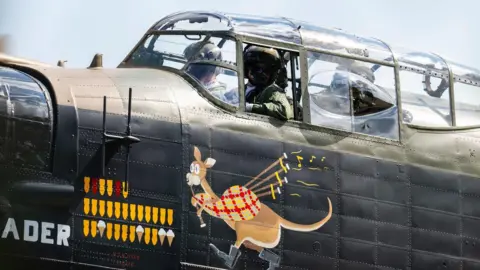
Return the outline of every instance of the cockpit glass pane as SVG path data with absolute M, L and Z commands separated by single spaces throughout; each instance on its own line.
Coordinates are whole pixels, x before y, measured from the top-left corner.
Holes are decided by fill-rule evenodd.
M 136 67 L 150 67 L 152 68 L 165 66 L 177 69 L 182 69 L 190 56 L 198 57 L 199 56 L 213 59 L 217 59 L 230 62 L 236 64 L 236 44 L 234 40 L 228 37 L 216 36 L 212 36 L 207 42 L 206 35 L 195 34 L 185 35 L 166 35 L 152 35 L 145 40 L 144 44 L 139 47 L 126 62 L 126 65 Z
M 335 52 L 343 53 L 370 58 L 376 60 L 380 60 L 394 63 L 393 62 L 392 55 L 389 48 L 385 44 L 378 40 L 371 38 L 360 37 L 342 30 L 321 27 L 297 20 L 289 19 L 300 27 L 300 32 L 304 45 L 307 46 Z
M 469 84 L 458 82 L 454 83 L 455 110 L 456 126 L 462 127 L 469 126 L 473 126 L 480 125 L 480 87 Z
M 452 61 L 446 60 L 451 68 L 454 75 L 456 81 L 458 81 L 470 84 L 476 86 L 480 87 L 480 70 L 463 65 Z
M 275 18 L 235 14 L 225 14 L 230 19 L 235 32 L 250 35 L 266 38 L 278 39 L 287 42 L 292 43 L 301 44 L 301 39 L 299 34 L 296 29 L 295 25 L 286 20 L 279 18 Z
M 308 91 L 310 102 L 310 116 L 312 124 L 342 130 L 398 140 L 398 117 L 394 75 L 393 67 L 386 66 L 379 66 L 371 63 L 343 58 L 310 51 L 306 54 L 308 58 Z
M 398 60 L 400 70 L 399 74 L 401 90 L 401 98 L 403 113 L 403 121 L 408 124 L 429 127 L 445 127 L 452 126 L 452 119 L 450 113 L 449 76 L 448 68 L 444 60 L 435 54 L 423 52 L 414 51 L 398 46 L 391 46 Z
M 238 107 L 239 106 L 238 79 L 237 72 L 234 70 L 225 68 L 214 64 L 214 61 L 209 63 L 191 63 L 185 68 L 185 72 L 189 74 L 197 80 L 214 98 L 230 105 Z
M 447 65 L 443 59 L 431 53 L 414 51 L 409 49 L 393 45 L 392 48 L 395 54 L 401 69 L 415 72 L 419 73 L 424 74 L 427 70 L 432 72 L 434 77 L 438 77 L 440 78 L 448 76 L 448 69 Z
M 187 12 L 173 15 L 164 19 L 155 25 L 152 30 L 185 30 L 210 31 L 227 31 L 231 29 L 228 19 L 220 15 L 205 13 Z
M 0 67 L 0 99 L 5 100 L 5 108 L 1 109 L 0 113 L 12 117 L 33 120 L 47 123 L 50 122 L 49 106 L 43 89 L 39 85 L 39 84 L 30 77 L 18 71 L 8 68 Z

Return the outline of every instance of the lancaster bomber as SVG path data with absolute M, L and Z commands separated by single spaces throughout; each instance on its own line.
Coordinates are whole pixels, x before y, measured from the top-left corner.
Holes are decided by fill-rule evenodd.
M 170 14 L 152 25 L 116 68 L 103 68 L 101 54 L 96 54 L 87 68 L 68 68 L 60 62 L 57 66 L 4 54 L 0 55 L 0 261 L 2 270 L 19 269 L 293 269 L 399 269 L 480 269 L 480 88 L 480 71 L 454 62 L 433 53 L 420 52 L 394 46 L 377 39 L 357 36 L 340 29 L 322 27 L 294 19 L 196 11 Z M 290 118 L 262 112 L 268 105 L 249 101 L 251 71 L 246 60 L 253 49 L 276 57 L 276 68 L 269 78 L 279 98 L 286 97 L 292 113 Z M 224 91 L 212 90 L 212 85 L 223 87 Z

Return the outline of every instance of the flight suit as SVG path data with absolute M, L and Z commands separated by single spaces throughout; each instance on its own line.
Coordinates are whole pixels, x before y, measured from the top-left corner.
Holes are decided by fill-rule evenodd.
M 225 95 L 227 92 L 227 85 L 224 83 L 217 81 L 211 85 L 207 86 L 207 90 L 216 98 L 226 103 L 230 103 L 231 105 L 231 101 L 227 99 Z
M 247 95 L 246 100 L 247 103 L 251 103 L 251 112 L 271 116 L 281 120 L 286 120 L 293 119 L 293 111 L 291 106 L 283 89 L 275 84 L 272 84 L 264 89 L 259 89 L 255 88 L 252 92 Z

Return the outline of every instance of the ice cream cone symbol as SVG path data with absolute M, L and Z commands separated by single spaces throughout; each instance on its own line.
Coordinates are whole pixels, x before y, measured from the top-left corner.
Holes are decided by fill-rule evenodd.
M 166 214 L 166 210 L 165 208 L 161 208 L 160 211 L 160 222 L 163 226 L 165 224 Z
M 160 245 L 163 245 L 164 240 L 167 233 L 166 232 L 163 228 L 161 228 L 158 233 L 158 235 L 160 239 Z
M 112 217 L 113 213 L 113 202 L 111 201 L 107 201 L 107 215 L 110 219 Z
M 173 223 L 173 209 L 168 209 L 167 212 L 167 221 L 170 227 Z
M 134 204 L 130 204 L 130 219 L 133 221 L 135 221 L 136 213 L 136 205 Z
M 155 245 L 157 244 L 158 238 L 158 230 L 154 228 L 152 230 L 152 244 Z
M 141 223 L 143 221 L 144 209 L 143 205 L 138 205 L 138 209 L 137 214 L 138 219 Z
M 128 225 L 124 225 L 123 223 L 122 228 L 122 238 L 123 242 L 126 242 L 128 237 Z
M 101 238 L 102 237 L 103 237 L 104 232 L 106 228 L 106 225 L 104 221 L 102 220 L 100 220 L 97 225 L 98 230 Z
M 172 230 L 168 230 L 167 234 L 166 234 L 169 244 L 170 248 L 171 247 L 173 240 L 175 236 Z
M 124 220 L 127 220 L 128 216 L 128 208 L 129 204 L 127 203 L 122 203 L 122 207 L 123 211 L 122 212 L 122 216 Z
M 93 238 L 95 238 L 97 234 L 97 221 L 92 220 L 90 224 L 91 226 L 90 225 L 91 229 L 90 232 Z
M 102 196 L 103 194 L 104 196 L 106 187 L 105 184 L 105 179 L 99 179 L 99 191 Z
M 90 227 L 89 228 L 90 223 L 89 220 L 83 220 L 83 232 L 85 237 L 87 237 L 89 235 Z
M 90 177 L 84 177 L 84 192 L 87 193 L 89 192 L 90 188 Z
M 132 242 L 133 243 L 135 239 L 135 226 L 131 225 L 130 225 L 129 229 L 130 228 L 129 238 L 130 242 Z
M 121 227 L 120 224 L 114 224 L 114 236 L 115 240 L 119 241 L 118 240 L 120 239 L 121 231 L 120 232 Z
M 152 221 L 156 224 L 158 220 L 158 213 L 159 209 L 157 207 L 153 207 L 152 212 Z
M 110 240 L 112 238 L 113 234 L 113 224 L 111 223 L 107 223 L 107 230 L 106 235 L 108 240 Z
M 136 229 L 136 232 L 139 243 L 141 242 L 142 237 L 144 233 L 144 230 L 142 226 L 138 225 Z
M 90 199 L 88 198 L 84 198 L 84 214 L 87 215 L 89 214 L 90 210 Z
M 147 227 L 145 229 L 145 237 L 144 239 L 146 244 L 148 245 L 150 242 L 151 233 L 151 229 Z
M 91 211 L 93 216 L 95 216 L 97 213 L 97 200 L 95 199 L 91 199 Z
M 103 200 L 99 200 L 99 212 L 101 217 L 103 217 L 105 213 L 105 201 Z
M 113 192 L 113 180 L 109 179 L 108 181 L 107 179 L 107 192 L 108 196 L 112 196 Z
M 150 222 L 151 218 L 151 206 L 145 206 L 145 218 L 146 222 Z

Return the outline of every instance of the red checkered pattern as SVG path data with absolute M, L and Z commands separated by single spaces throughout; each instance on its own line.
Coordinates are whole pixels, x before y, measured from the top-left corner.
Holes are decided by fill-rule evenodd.
M 195 199 L 198 201 L 199 205 L 203 206 L 205 211 L 211 215 L 225 220 L 238 221 L 250 220 L 256 216 L 260 210 L 261 205 L 259 200 L 255 194 L 248 189 L 237 185 L 231 187 L 224 192 L 219 201 L 213 203 L 211 196 L 205 193 L 194 195 Z

